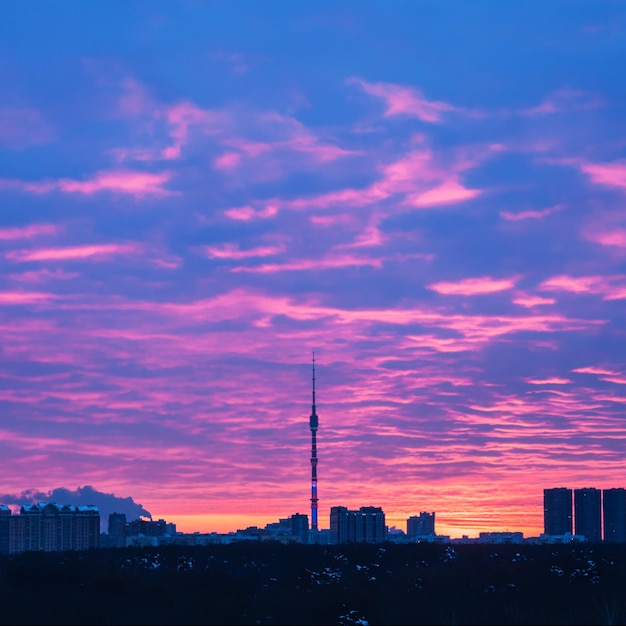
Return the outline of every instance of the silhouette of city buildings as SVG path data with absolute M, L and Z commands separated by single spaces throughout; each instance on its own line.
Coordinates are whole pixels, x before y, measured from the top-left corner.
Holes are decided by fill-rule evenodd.
M 330 542 L 334 544 L 343 543 L 380 543 L 386 539 L 385 515 L 381 507 L 363 506 L 358 510 L 351 510 L 343 506 L 335 506 L 330 509 Z
M 573 527 L 572 512 L 572 490 L 564 487 L 544 489 L 544 531 L 546 535 L 556 536 L 561 535 L 572 534 Z
M 622 488 L 612 488 L 603 490 L 603 514 L 604 522 L 603 526 L 604 534 L 604 541 L 609 542 L 622 543 L 626 543 L 626 489 Z
M 8 506 L 0 505 L 0 551 L 6 553 L 17 553 L 27 551 L 47 551 L 84 550 L 98 547 L 100 535 L 100 514 L 98 508 L 92 505 L 65 505 L 41 502 L 43 503 L 22 506 L 19 514 L 14 515 Z
M 113 513 L 108 516 L 108 547 L 125 547 L 125 540 L 126 534 L 125 530 L 126 522 L 126 514 Z
M 544 522 L 545 536 L 550 537 L 576 538 L 589 542 L 604 542 L 626 543 L 626 488 L 599 489 L 590 487 L 572 490 L 561 486 L 560 488 L 544 489 Z
M 177 533 L 176 525 L 162 520 L 139 519 L 127 521 L 125 514 L 113 513 L 108 516 L 108 533 L 99 534 L 100 514 L 97 507 L 42 503 L 21 507 L 20 514 L 13 514 L 8 506 L 0 504 L 0 553 L 14 553 L 34 550 L 41 551 L 81 550 L 98 547 L 155 546 L 172 544 L 181 545 L 203 545 L 244 541 L 277 541 L 285 543 L 308 543 L 329 544 L 394 542 L 399 543 L 431 542 L 444 543 L 511 544 L 529 543 L 554 544 L 587 541 L 626 543 L 626 488 L 615 488 L 602 490 L 594 488 L 572 489 L 560 487 L 544 490 L 544 533 L 538 537 L 524 538 L 523 533 L 512 531 L 481 532 L 478 537 L 453 538 L 435 533 L 435 512 L 421 512 L 406 519 L 406 533 L 395 527 L 387 528 L 385 514 L 381 507 L 364 506 L 354 510 L 344 506 L 333 506 L 330 511 L 330 529 L 309 529 L 309 517 L 305 514 L 296 513 L 260 528 L 255 526 L 227 533 Z
M 409 538 L 420 537 L 431 535 L 435 535 L 435 512 L 430 513 L 426 512 L 420 512 L 419 516 L 412 516 L 407 519 L 407 529 L 406 533 Z
M 127 522 L 125 514 L 113 513 L 108 516 L 108 535 L 104 536 L 101 541 L 102 547 L 123 547 L 133 545 L 137 546 L 144 545 L 157 545 L 159 541 L 154 541 L 155 538 L 167 538 L 174 537 L 177 533 L 176 528 L 176 524 L 166 522 L 163 518 L 155 521 L 140 518 Z
M 298 513 L 286 518 L 282 518 L 277 522 L 268 524 L 264 527 L 268 532 L 270 537 L 288 542 L 293 541 L 300 543 L 308 543 L 309 531 L 309 524 L 308 515 Z
M 587 541 L 592 542 L 600 542 L 602 537 L 601 528 L 601 490 L 594 488 L 583 488 L 574 490 L 574 518 L 575 534 L 584 536 Z

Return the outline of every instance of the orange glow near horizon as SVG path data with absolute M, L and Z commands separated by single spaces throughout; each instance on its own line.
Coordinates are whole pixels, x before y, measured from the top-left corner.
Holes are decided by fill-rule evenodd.
M 153 520 L 164 519 L 168 522 L 177 524 L 177 532 L 202 534 L 209 533 L 225 534 L 254 526 L 262 528 L 267 524 L 275 522 L 298 511 L 291 513 L 282 514 L 278 516 L 264 515 L 223 514 L 193 515 L 182 515 L 163 513 L 153 516 Z M 476 537 L 482 532 L 522 532 L 525 537 L 537 536 L 543 532 L 543 522 L 540 515 L 536 524 L 511 527 L 507 525 L 495 526 L 487 523 L 479 524 L 468 524 L 464 526 L 455 523 L 453 519 L 445 520 L 436 515 L 436 534 L 458 538 L 463 536 Z M 405 532 L 407 517 L 386 514 L 386 523 L 389 528 L 395 527 Z M 320 530 L 329 529 L 328 515 L 321 517 L 322 522 L 320 526 Z M 414 513 L 418 515 L 420 511 Z

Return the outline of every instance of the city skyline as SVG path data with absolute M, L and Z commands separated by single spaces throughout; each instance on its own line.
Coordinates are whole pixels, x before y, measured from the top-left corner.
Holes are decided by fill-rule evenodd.
M 451 537 L 436 532 L 435 512 L 423 511 L 406 519 L 404 529 L 386 525 L 386 514 L 382 507 L 361 506 L 356 510 L 340 505 L 330 506 L 329 527 L 320 529 L 312 522 L 309 528 L 308 515 L 297 512 L 261 526 L 253 525 L 224 533 L 195 531 L 190 533 L 178 531 L 175 523 L 138 517 L 129 519 L 115 507 L 104 512 L 92 504 L 73 504 L 50 502 L 22 505 L 18 511 L 0 503 L 0 552 L 9 553 L 28 551 L 55 551 L 134 546 L 228 544 L 240 541 L 275 541 L 286 543 L 329 545 L 349 543 L 445 543 L 538 544 L 547 545 L 579 543 L 626 543 L 626 488 L 598 489 L 591 487 L 575 489 L 554 487 L 544 489 L 544 532 L 537 536 L 524 536 L 523 531 L 482 531 L 476 536 Z M 317 513 L 316 507 L 312 506 L 311 513 Z
M 54 0 L 7 4 L 0 25 L 0 450 L 3 461 L 0 502 L 19 502 L 40 494 L 92 490 L 173 522 L 182 531 L 218 531 L 272 522 L 291 511 L 311 511 L 319 479 L 319 526 L 329 528 L 330 507 L 381 506 L 391 527 L 422 511 L 436 511 L 438 533 L 454 537 L 514 529 L 532 537 L 543 532 L 543 489 L 552 484 L 609 489 L 625 485 L 626 357 L 626 126 L 624 86 L 613 69 L 626 55 L 626 7 L 610 2 L 497 3 L 425 2 L 316 3 L 92 2 L 76 6 Z M 311 410 L 311 354 L 314 350 L 319 404 Z M 319 409 L 320 431 L 311 424 Z

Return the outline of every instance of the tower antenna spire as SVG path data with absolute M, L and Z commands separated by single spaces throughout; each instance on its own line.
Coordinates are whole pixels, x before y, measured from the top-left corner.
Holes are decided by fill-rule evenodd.
M 315 413 L 316 402 L 315 393 L 315 354 L 313 350 L 312 361 L 312 401 L 313 413 Z

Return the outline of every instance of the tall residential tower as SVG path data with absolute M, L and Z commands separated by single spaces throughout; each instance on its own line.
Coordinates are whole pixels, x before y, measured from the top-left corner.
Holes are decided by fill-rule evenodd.
M 544 531 L 546 535 L 562 535 L 572 533 L 572 490 L 564 487 L 556 488 L 544 489 Z
M 596 488 L 583 488 L 574 490 L 574 513 L 575 535 L 583 535 L 588 542 L 601 542 L 601 491 Z
M 611 542 L 626 543 L 626 489 L 622 488 L 603 489 L 603 517 L 604 541 Z
M 311 453 L 311 508 L 311 530 L 318 531 L 318 506 L 317 483 L 317 458 L 316 435 L 318 427 L 318 417 L 316 411 L 315 384 L 315 359 L 313 354 L 312 385 L 312 412 L 310 418 L 310 426 L 312 442 Z

